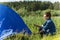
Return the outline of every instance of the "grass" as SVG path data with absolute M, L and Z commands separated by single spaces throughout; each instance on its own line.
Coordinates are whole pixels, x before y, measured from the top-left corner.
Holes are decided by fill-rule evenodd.
M 35 27 L 34 24 L 42 25 L 44 23 L 44 19 L 42 17 L 38 16 L 31 16 L 27 17 L 22 17 L 25 23 L 26 25 L 27 23 L 27 25 L 30 29 L 33 33 L 34 32 L 38 31 L 38 28 Z M 60 25 L 60 17 L 52 17 L 52 21 L 53 20 L 58 31 L 59 31 L 60 27 L 59 23 Z
M 31 36 L 20 34 L 15 35 L 11 36 L 4 40 L 60 40 L 60 17 L 52 17 L 52 19 L 54 22 L 56 26 L 57 32 L 55 36 L 51 36 L 50 35 L 48 36 L 44 36 L 42 39 L 39 34 L 34 35 L 32 34 Z M 28 17 L 26 16 L 21 18 L 23 19 L 25 23 L 29 28 L 32 32 L 33 33 L 38 32 L 38 28 L 35 27 L 34 24 L 42 25 L 44 22 L 43 18 L 39 16 L 30 16 Z

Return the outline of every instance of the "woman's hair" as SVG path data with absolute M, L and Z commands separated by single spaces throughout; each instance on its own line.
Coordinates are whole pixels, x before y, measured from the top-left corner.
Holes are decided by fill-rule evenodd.
M 51 13 L 49 12 L 47 12 L 45 13 L 46 17 L 52 18 L 51 17 Z

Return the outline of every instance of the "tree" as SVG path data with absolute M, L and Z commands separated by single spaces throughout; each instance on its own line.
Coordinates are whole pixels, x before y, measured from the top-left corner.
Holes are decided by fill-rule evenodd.
M 60 9 L 60 5 L 59 2 L 55 2 L 54 4 L 54 8 L 55 10 L 59 10 Z

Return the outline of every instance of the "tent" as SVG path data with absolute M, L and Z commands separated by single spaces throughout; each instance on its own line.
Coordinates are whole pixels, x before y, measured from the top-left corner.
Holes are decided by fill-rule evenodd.
M 29 35 L 31 35 L 31 31 L 30 30 L 27 26 L 22 19 L 17 13 L 7 6 L 0 4 L 0 39 L 6 36 L 8 36 L 12 34 L 15 34 L 23 32 L 24 35 L 25 33 Z

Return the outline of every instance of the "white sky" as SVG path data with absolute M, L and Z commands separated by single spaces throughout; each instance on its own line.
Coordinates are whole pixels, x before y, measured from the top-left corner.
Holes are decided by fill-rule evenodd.
M 0 2 L 11 2 L 20 1 L 24 1 L 22 0 L 0 0 Z
M 57 1 L 60 2 L 60 0 L 39 0 L 42 1 L 46 1 L 57 2 Z
M 25 1 L 23 0 L 0 0 L 0 2 L 10 2 L 21 1 Z M 37 0 L 40 1 L 47 1 L 56 2 L 56 1 L 60 2 L 60 0 Z M 34 0 L 30 0 L 28 1 L 32 1 Z M 25 0 L 27 1 L 29 0 Z

